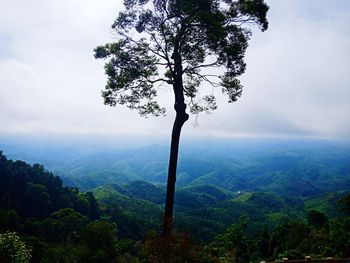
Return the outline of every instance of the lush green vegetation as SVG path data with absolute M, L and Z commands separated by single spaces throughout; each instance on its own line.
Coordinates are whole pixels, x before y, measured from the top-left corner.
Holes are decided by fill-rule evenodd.
M 172 257 L 174 262 L 243 262 L 282 258 L 286 256 L 290 258 L 300 258 L 305 255 L 349 257 L 350 245 L 350 197 L 347 184 L 349 170 L 346 166 L 346 150 L 344 156 L 329 157 L 329 162 L 323 153 L 307 153 L 308 158 L 299 152 L 299 157 L 289 151 L 284 158 L 277 158 L 276 163 L 266 160 L 276 155 L 276 151 L 269 148 L 273 156 L 264 158 L 262 153 L 240 154 L 240 161 L 233 161 L 232 165 L 228 159 L 220 159 L 220 154 L 211 152 L 218 158 L 204 160 L 190 169 L 179 171 L 190 184 L 180 184 L 176 192 L 175 209 L 175 234 L 172 241 Z M 0 259 L 7 263 L 12 256 L 16 246 L 20 247 L 27 261 L 30 252 L 31 262 L 162 262 L 164 247 L 170 241 L 159 238 L 165 191 L 164 184 L 148 182 L 128 176 L 128 180 L 94 181 L 97 177 L 91 176 L 91 186 L 82 188 L 90 190 L 84 193 L 75 188 L 65 186 L 60 178 L 47 171 L 42 165 L 36 164 L 30 165 L 22 161 L 13 161 L 0 154 L 0 226 L 1 242 L 5 244 L 0 251 Z M 220 180 L 230 179 L 227 171 L 235 167 L 245 175 L 232 173 L 232 178 L 224 183 L 209 184 L 210 180 L 202 183 L 196 179 L 204 177 L 198 175 L 216 168 L 221 165 L 222 177 L 216 172 Z M 257 173 L 250 161 L 261 168 L 260 181 L 252 179 Z M 295 182 L 289 179 L 294 170 L 296 178 Z M 316 163 L 314 169 L 310 169 L 315 165 L 305 161 L 309 158 Z M 191 167 L 190 162 L 184 162 L 182 167 Z M 287 162 L 293 158 L 298 160 L 291 165 Z M 306 186 L 313 184 L 310 189 L 299 181 L 307 182 Z M 325 169 L 326 163 L 335 162 Z M 71 177 L 72 181 L 76 182 L 76 177 Z M 270 175 L 276 180 L 269 180 Z M 257 157 L 254 162 L 252 156 Z M 263 167 L 265 160 L 267 167 Z
M 113 224 L 99 217 L 104 214 L 99 209 L 96 200 L 91 192 L 82 193 L 76 188 L 64 187 L 60 178 L 45 170 L 43 166 L 36 164 L 31 166 L 21 161 L 9 161 L 0 151 L 0 262 L 29 262 L 30 257 L 32 262 L 113 262 L 117 256 L 117 227 Z

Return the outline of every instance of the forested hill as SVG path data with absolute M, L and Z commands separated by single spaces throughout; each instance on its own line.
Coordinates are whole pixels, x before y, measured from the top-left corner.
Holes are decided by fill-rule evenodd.
M 91 192 L 84 193 L 80 193 L 78 189 L 72 188 L 64 187 L 62 181 L 58 176 L 54 176 L 51 172 L 46 171 L 42 165 L 38 164 L 30 165 L 22 161 L 15 161 L 9 160 L 0 152 L 0 205 L 0 209 L 15 210 L 21 218 L 26 219 L 31 217 L 41 219 L 48 217 L 53 212 L 63 208 L 71 208 L 93 220 L 98 218 L 97 204 Z
M 32 263 L 63 262 L 105 263 L 116 262 L 162 262 L 162 240 L 159 236 L 159 228 L 163 209 L 164 187 L 140 180 L 121 185 L 115 184 L 97 187 L 91 192 L 81 192 L 76 188 L 64 187 L 60 178 L 45 170 L 43 166 L 38 164 L 30 165 L 22 161 L 10 161 L 0 152 L 0 262 L 11 262 L 13 256 L 30 259 Z M 175 220 L 175 231 L 172 250 L 173 262 L 216 262 L 220 259 L 230 262 L 245 262 L 278 259 L 286 256 L 290 258 L 303 258 L 306 254 L 318 257 L 332 256 L 350 257 L 350 195 L 345 191 L 333 192 L 305 198 L 299 197 L 282 196 L 276 193 L 262 192 L 234 192 L 212 185 L 194 185 L 179 188 L 176 195 Z M 337 211 L 327 209 L 333 206 Z

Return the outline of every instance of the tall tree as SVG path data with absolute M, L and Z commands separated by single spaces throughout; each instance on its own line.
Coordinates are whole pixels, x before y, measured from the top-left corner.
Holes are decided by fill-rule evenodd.
M 105 105 L 115 106 L 119 104 L 138 110 L 142 116 L 153 115 L 157 116 L 165 114 L 165 108 L 161 107 L 156 100 L 157 90 L 164 84 L 172 85 L 175 98 L 174 108 L 176 112 L 172 133 L 171 141 L 163 235 L 171 236 L 173 207 L 179 144 L 180 135 L 183 124 L 188 120 L 189 116 L 186 111 L 188 105 L 191 114 L 198 114 L 204 111 L 208 112 L 217 108 L 214 93 L 204 94 L 198 88 L 205 81 L 215 88 L 221 88 L 222 93 L 228 96 L 228 102 L 234 102 L 241 96 L 242 86 L 237 77 L 244 73 L 246 66 L 243 59 L 251 33 L 248 25 L 257 24 L 263 31 L 267 29 L 268 23 L 266 17 L 268 7 L 263 0 L 124 0 L 125 11 L 120 12 L 112 26 L 118 36 L 115 42 L 99 46 L 95 50 L 95 58 L 101 58 L 108 59 L 105 65 L 105 72 L 108 77 L 107 84 L 102 92 Z

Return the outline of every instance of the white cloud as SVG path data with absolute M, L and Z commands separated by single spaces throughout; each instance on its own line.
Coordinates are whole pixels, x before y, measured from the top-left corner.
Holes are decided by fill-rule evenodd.
M 67 134 L 71 133 L 98 134 L 168 134 L 171 130 L 173 114 L 172 105 L 172 92 L 160 92 L 161 101 L 165 102 L 169 112 L 167 118 L 141 118 L 136 113 L 122 107 L 112 108 L 104 106 L 100 93 L 105 83 L 103 72 L 103 62 L 94 60 L 92 51 L 95 46 L 111 41 L 114 37 L 109 27 L 121 6 L 121 1 L 109 0 L 102 1 L 90 0 L 52 0 L 42 1 L 0 0 L 0 89 L 0 133 L 44 133 Z M 245 87 L 243 96 L 236 104 L 227 104 L 224 98 L 219 98 L 219 109 L 210 115 L 202 115 L 199 119 L 199 127 L 194 128 L 190 123 L 185 126 L 184 134 L 241 135 L 298 135 L 337 137 L 349 137 L 350 131 L 349 104 L 347 100 L 350 96 L 348 70 L 350 66 L 350 31 L 346 26 L 350 21 L 349 9 L 341 7 L 348 5 L 345 1 L 334 2 L 326 1 L 319 5 L 319 1 L 275 1 L 268 1 L 270 6 L 270 29 L 263 33 L 256 31 L 251 40 L 246 59 L 248 69 L 242 80 Z
M 304 15 L 310 13 L 302 2 L 292 1 L 270 1 L 270 29 L 263 33 L 255 32 L 246 56 L 248 70 L 242 78 L 245 88 L 243 96 L 235 105 L 226 105 L 222 103 L 223 109 L 211 117 L 211 124 L 206 124 L 204 129 L 221 130 L 225 133 L 231 133 L 267 135 L 295 135 L 335 137 L 348 137 L 350 133 L 350 121 L 348 117 L 350 106 L 347 101 L 350 95 L 348 70 L 350 65 L 350 33 L 346 27 L 350 21 L 350 13 L 343 9 L 341 13 L 333 13 L 328 10 L 329 16 L 314 18 Z M 214 120 L 220 118 L 220 123 Z

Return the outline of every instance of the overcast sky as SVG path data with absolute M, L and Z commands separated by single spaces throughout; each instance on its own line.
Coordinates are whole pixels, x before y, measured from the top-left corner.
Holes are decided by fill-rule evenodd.
M 106 80 L 103 70 L 103 61 L 96 61 L 93 57 L 93 47 L 116 39 L 110 27 L 122 5 L 120 0 L 0 0 L 0 135 L 13 134 L 26 134 L 67 135 L 74 134 L 97 135 L 151 135 L 162 136 L 170 134 L 174 115 L 172 107 L 173 99 L 170 87 L 160 91 L 160 103 L 168 108 L 167 117 L 150 118 L 146 119 L 139 117 L 137 113 L 122 107 L 112 108 L 104 105 L 100 94 Z M 269 29 L 263 33 L 255 29 L 246 55 L 247 71 L 241 78 L 244 85 L 243 97 L 233 104 L 228 104 L 225 97 L 218 98 L 218 110 L 209 115 L 205 114 L 200 115 L 197 127 L 193 116 L 184 128 L 183 135 L 243 136 L 282 136 L 350 139 L 350 0 L 270 0 Z

